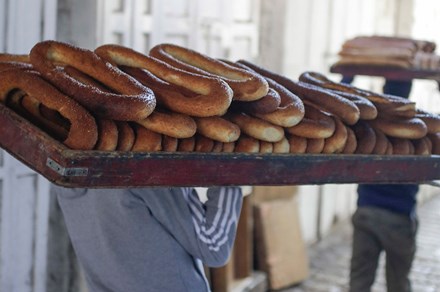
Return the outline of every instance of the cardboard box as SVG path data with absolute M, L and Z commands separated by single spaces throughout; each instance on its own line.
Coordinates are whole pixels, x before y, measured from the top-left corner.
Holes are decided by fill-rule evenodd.
M 258 203 L 254 207 L 255 240 L 256 252 L 256 261 L 257 269 L 263 271 L 268 275 L 269 289 L 279 289 L 296 284 L 306 279 L 309 273 L 309 262 L 306 247 L 302 237 L 298 213 L 298 204 L 296 198 L 294 197 L 289 199 L 272 200 Z

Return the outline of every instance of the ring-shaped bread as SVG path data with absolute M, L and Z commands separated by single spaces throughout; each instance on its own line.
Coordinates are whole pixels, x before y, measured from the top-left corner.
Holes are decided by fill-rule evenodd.
M 140 83 L 130 76 L 104 60 L 92 51 L 73 46 L 65 43 L 54 41 L 44 41 L 36 44 L 31 50 L 30 55 L 30 60 L 34 68 L 47 80 L 59 89 L 60 91 L 69 96 L 88 109 L 94 114 L 104 118 L 116 120 L 133 121 L 143 119 L 150 115 L 156 106 L 156 100 L 152 91 Z M 94 78 L 117 93 L 108 92 L 104 92 L 98 88 L 79 82 L 63 70 L 59 70 L 56 63 L 60 63 L 65 65 L 69 65 L 82 72 Z

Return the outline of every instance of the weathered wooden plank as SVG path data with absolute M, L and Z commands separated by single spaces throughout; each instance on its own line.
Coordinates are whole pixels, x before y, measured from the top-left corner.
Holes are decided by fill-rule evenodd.
M 331 67 L 330 71 L 333 73 L 338 73 L 344 76 L 353 76 L 357 75 L 374 76 L 383 77 L 389 80 L 403 80 L 424 79 L 428 79 L 433 80 L 440 81 L 440 70 L 431 70 L 411 69 L 388 66 L 370 65 L 350 65 L 336 64 Z

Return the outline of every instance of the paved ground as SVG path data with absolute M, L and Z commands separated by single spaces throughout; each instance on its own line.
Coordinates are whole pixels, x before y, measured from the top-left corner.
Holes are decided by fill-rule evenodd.
M 351 250 L 351 224 L 348 222 L 343 222 L 337 226 L 332 234 L 324 240 L 310 248 L 309 253 L 311 265 L 311 271 L 309 279 L 302 283 L 301 285 L 282 290 L 284 292 L 343 292 L 348 290 L 348 285 L 349 265 Z M 440 292 L 440 194 L 425 202 L 425 203 L 419 207 L 419 213 L 420 226 L 417 240 L 418 244 L 418 248 L 411 275 L 413 287 L 413 292 Z M 384 262 L 382 257 L 377 274 L 375 283 L 372 292 L 386 292 L 384 274 Z

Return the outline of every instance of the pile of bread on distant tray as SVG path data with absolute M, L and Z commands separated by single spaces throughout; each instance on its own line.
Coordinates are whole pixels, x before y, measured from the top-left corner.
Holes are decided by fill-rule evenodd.
M 339 53 L 340 60 L 335 65 L 363 65 L 386 66 L 410 69 L 429 70 L 436 71 L 440 70 L 440 55 L 436 55 L 436 44 L 432 41 L 412 39 L 413 38 L 382 36 L 372 35 L 374 36 L 361 36 L 355 37 L 344 42 Z
M 36 44 L 28 55 L 0 54 L 0 98 L 2 103 L 68 147 L 75 150 L 163 152 L 205 152 L 325 154 L 427 155 L 440 153 L 440 119 L 438 115 L 417 109 L 415 102 L 396 96 L 380 94 L 332 81 L 322 74 L 315 72 L 303 72 L 296 81 L 244 60 L 234 62 L 216 59 L 187 48 L 171 44 L 158 44 L 146 54 L 118 45 L 103 45 L 93 51 L 56 41 L 44 41 Z

